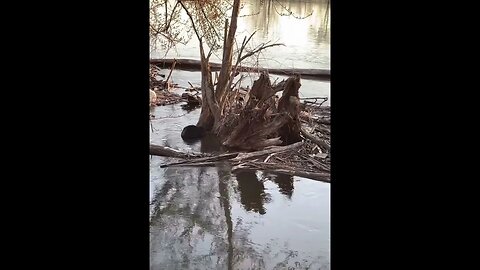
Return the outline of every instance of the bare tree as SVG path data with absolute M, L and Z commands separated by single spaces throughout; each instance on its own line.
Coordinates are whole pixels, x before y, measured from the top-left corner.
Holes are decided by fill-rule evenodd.
M 289 84 L 283 82 L 278 85 L 271 85 L 268 76 L 263 76 L 255 89 L 247 94 L 250 98 L 249 102 L 243 102 L 236 111 L 232 111 L 233 90 L 242 77 L 234 83 L 234 78 L 242 71 L 241 63 L 248 58 L 257 55 L 265 49 L 283 44 L 266 42 L 250 50 L 247 46 L 256 32 L 244 38 L 242 43 L 234 50 L 236 38 L 237 22 L 242 5 L 240 0 L 151 0 L 151 10 L 153 18 L 151 22 L 151 33 L 165 40 L 167 45 L 174 44 L 188 38 L 180 35 L 177 31 L 181 28 L 187 31 L 192 31 L 198 40 L 201 64 L 201 85 L 202 105 L 201 112 L 197 125 L 218 135 L 226 146 L 245 148 L 245 143 L 249 142 L 248 149 L 258 149 L 268 146 L 294 142 L 300 138 L 298 118 L 295 114 L 297 110 L 287 109 L 291 107 L 298 107 L 298 89 L 300 85 L 300 77 L 294 77 Z M 209 60 L 212 54 L 222 48 L 222 61 L 220 70 L 214 81 L 209 64 Z M 284 90 L 282 108 L 278 111 L 275 93 Z M 180 8 L 185 12 L 190 22 L 188 26 L 178 18 Z M 287 125 L 289 133 L 299 133 L 293 136 L 279 135 L 277 131 Z M 225 132 L 227 124 L 238 123 L 238 127 L 230 132 Z M 248 127 L 253 118 L 257 130 L 251 126 L 244 135 L 241 129 Z M 281 5 L 287 15 L 292 15 L 291 11 L 285 6 Z M 262 107 L 259 113 L 254 109 Z M 287 91 L 286 85 L 293 87 Z M 238 119 L 238 115 L 242 115 L 244 119 Z M 286 96 L 285 93 L 293 93 Z
M 193 28 L 199 41 L 200 56 L 202 64 L 201 65 L 202 81 L 201 85 L 203 101 L 201 114 L 197 126 L 207 129 L 217 131 L 223 116 L 223 110 L 226 100 L 225 96 L 233 82 L 233 78 L 238 74 L 234 69 L 232 73 L 232 68 L 236 69 L 241 62 L 247 58 L 269 47 L 281 45 L 282 44 L 262 44 L 251 51 L 245 50 L 247 44 L 251 39 L 253 34 L 249 37 L 244 39 L 236 58 L 235 66 L 232 65 L 234 55 L 233 51 L 237 26 L 237 22 L 241 6 L 240 0 L 234 0 L 232 4 L 228 1 L 199 0 L 179 1 L 189 17 Z M 213 50 L 217 49 L 223 37 L 218 34 L 220 21 L 224 21 L 222 65 L 218 77 L 218 81 L 214 84 L 211 71 L 208 63 Z M 211 48 L 207 54 L 204 48 L 204 41 Z M 226 12 L 231 7 L 230 21 L 226 16 Z

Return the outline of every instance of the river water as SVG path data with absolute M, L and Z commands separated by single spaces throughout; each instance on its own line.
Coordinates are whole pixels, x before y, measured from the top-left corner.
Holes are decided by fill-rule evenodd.
M 151 156 L 150 169 L 150 269 L 330 269 L 330 184 L 303 178 L 257 172 L 231 173 L 228 166 L 220 163 L 215 167 L 178 167 L 160 168 L 161 164 L 175 161 L 171 158 Z M 324 1 L 253 1 L 247 1 L 242 13 L 249 13 L 253 10 L 261 10 L 257 16 L 242 17 L 239 22 L 239 33 L 258 29 L 256 43 L 272 40 L 285 43 L 286 47 L 265 52 L 262 64 L 269 67 L 330 68 L 330 54 L 329 27 L 325 27 L 327 10 Z M 197 122 L 200 110 L 186 111 L 178 104 L 151 109 L 156 119 L 152 121 L 150 142 L 188 151 L 217 152 L 222 150 L 215 138 L 207 137 L 196 143 L 188 144 L 181 139 L 180 134 L 183 127 Z M 326 82 L 303 80 L 300 95 L 305 97 L 330 95 L 330 84 Z M 172 81 L 182 86 L 188 86 L 188 81 L 197 86 L 201 83 L 199 72 L 173 71 Z M 177 52 L 170 51 L 168 57 L 198 59 L 198 48 L 193 40 L 188 44 L 177 48 Z M 302 20 L 277 15 L 281 8 L 280 4 L 290 8 L 297 16 L 303 16 L 313 11 L 312 16 Z M 161 52 L 152 52 L 151 58 L 162 58 Z

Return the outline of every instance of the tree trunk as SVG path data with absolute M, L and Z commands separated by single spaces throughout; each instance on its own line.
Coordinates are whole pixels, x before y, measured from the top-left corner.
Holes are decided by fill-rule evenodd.
M 279 134 L 282 139 L 284 145 L 286 145 L 298 142 L 302 140 L 300 135 L 301 131 L 301 125 L 300 121 L 299 116 L 301 110 L 300 105 L 299 96 L 298 92 L 301 85 L 299 75 L 294 77 L 290 77 L 287 81 L 282 96 L 279 101 L 278 106 L 278 112 L 282 113 L 287 113 L 290 117 L 290 121 L 285 125 L 280 128 Z
M 219 75 L 219 80 L 216 88 L 216 92 L 215 96 L 221 107 L 222 102 L 224 99 L 224 94 L 228 86 L 227 84 L 229 81 L 231 75 L 232 63 L 232 57 L 233 45 L 235 40 L 235 36 L 237 27 L 237 21 L 239 13 L 240 4 L 240 0 L 234 0 L 233 6 L 230 26 L 229 27 L 228 36 L 225 36 L 223 52 L 222 66 Z M 225 27 L 229 22 L 227 20 Z
M 300 132 L 300 123 L 299 118 L 300 106 L 298 96 L 298 90 L 300 86 L 300 77 L 295 77 L 289 78 L 286 82 L 282 82 L 276 86 L 271 85 L 269 77 L 265 74 L 261 74 L 259 79 L 255 81 L 251 89 L 247 95 L 248 99 L 239 112 L 234 112 L 223 116 L 222 123 L 219 129 L 219 135 L 223 140 L 225 146 L 247 150 L 256 150 L 271 146 L 282 144 L 285 145 L 301 141 Z M 279 102 L 277 110 L 274 94 L 278 91 L 279 86 L 283 91 L 283 95 Z
M 213 126 L 215 121 L 220 115 L 216 116 L 219 110 L 215 111 L 215 103 L 213 91 L 213 85 L 211 71 L 208 63 L 209 59 L 205 55 L 203 47 L 201 40 L 199 44 L 200 49 L 201 65 L 201 82 L 202 104 L 201 112 L 197 126 L 205 129 L 203 130 L 210 131 Z
M 202 41 L 199 42 L 200 48 L 201 63 L 202 83 L 202 109 L 197 126 L 202 127 L 208 131 L 217 129 L 221 119 L 221 112 L 219 108 L 221 108 L 221 100 L 225 91 L 228 86 L 227 84 L 229 81 L 232 63 L 232 59 L 233 43 L 234 43 L 240 4 L 240 0 L 235 0 L 233 5 L 232 18 L 228 33 L 225 37 L 224 43 L 222 65 L 215 93 L 209 64 L 209 56 L 206 58 L 203 48 Z M 228 23 L 228 19 L 225 25 L 226 30 Z

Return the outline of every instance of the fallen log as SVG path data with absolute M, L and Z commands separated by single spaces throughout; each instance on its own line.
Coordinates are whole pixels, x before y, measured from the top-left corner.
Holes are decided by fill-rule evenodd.
M 150 155 L 163 156 L 181 158 L 203 157 L 207 156 L 206 155 L 202 153 L 194 153 L 196 152 L 187 153 L 171 148 L 163 146 L 158 145 L 150 144 Z
M 298 74 L 305 78 L 315 79 L 325 81 L 330 81 L 330 70 L 324 69 L 288 69 L 270 68 L 248 67 L 237 67 L 237 71 L 242 72 L 267 72 L 271 74 L 275 74 L 287 76 Z M 201 61 L 192 59 L 150 59 L 150 63 L 157 66 L 161 68 L 170 68 L 175 62 L 175 68 L 182 70 L 201 70 Z M 209 63 L 212 71 L 219 71 L 221 68 L 221 63 Z
M 236 157 L 239 153 L 224 153 L 226 154 L 221 154 L 216 156 L 199 158 L 184 161 L 166 164 L 163 164 L 159 167 L 163 168 L 166 167 L 182 165 L 191 165 L 210 162 L 213 164 L 218 161 L 229 159 Z
M 330 166 L 319 161 L 311 157 L 303 155 L 299 155 L 300 157 L 309 162 L 318 170 L 324 171 L 326 172 L 330 172 Z M 320 153 L 319 152 L 318 156 L 325 158 L 329 155 L 328 154 Z
M 165 164 L 160 166 L 160 168 L 171 167 L 212 167 L 216 166 L 219 161 L 210 161 L 206 162 L 191 163 L 173 164 Z
M 298 142 L 293 144 L 285 146 L 274 146 L 264 150 L 252 152 L 237 154 L 239 155 L 234 158 L 230 160 L 233 162 L 237 162 L 262 156 L 274 153 L 279 153 L 289 151 L 298 148 L 303 145 L 303 142 Z
M 205 165 L 205 163 L 211 162 L 211 165 L 218 161 L 225 160 L 229 160 L 230 162 L 237 163 L 246 160 L 274 153 L 280 153 L 298 148 L 303 144 L 303 142 L 299 142 L 294 144 L 286 146 L 277 146 L 269 148 L 264 150 L 252 152 L 244 153 L 240 153 L 236 152 L 232 153 L 226 153 L 215 156 L 209 157 L 202 157 L 173 163 L 163 164 L 160 166 L 161 168 L 173 166 L 177 166 L 181 165 L 188 166 Z M 178 151 L 174 149 L 169 148 L 168 151 L 172 150 L 176 153 L 184 153 Z
M 202 157 L 198 157 L 206 154 L 198 153 L 186 153 L 167 147 L 156 145 L 150 145 L 150 154 L 180 158 L 184 158 L 189 160 L 160 165 L 161 168 L 170 167 L 193 167 L 216 166 L 218 162 L 226 161 L 232 166 L 232 172 L 242 169 L 257 170 L 267 171 L 273 173 L 280 173 L 294 176 L 298 176 L 326 182 L 330 182 L 330 173 L 326 172 L 314 172 L 299 168 L 286 165 L 285 162 L 279 163 L 266 163 L 273 155 L 294 150 L 301 147 L 305 142 L 297 142 L 297 143 L 285 146 L 276 146 L 270 147 L 264 150 L 246 153 L 226 153 L 214 156 Z M 319 169 L 327 170 L 330 169 L 323 164 L 316 164 Z M 251 160 L 267 155 L 269 156 L 262 161 L 257 161 Z M 310 160 L 319 163 L 312 159 Z
M 233 167 L 231 172 L 235 172 L 241 170 L 260 170 L 273 173 L 280 173 L 289 175 L 294 176 L 298 176 L 308 178 L 315 180 L 326 182 L 330 183 L 330 174 L 322 172 L 311 172 L 303 170 L 296 168 L 289 167 L 282 164 L 273 164 L 257 162 L 255 163 L 250 162 L 246 163 L 243 163 Z
M 304 171 L 294 170 L 294 171 L 282 169 L 267 169 L 266 171 L 270 172 L 281 173 L 293 176 L 297 176 L 321 181 L 330 183 L 330 174 L 326 173 L 317 173 Z

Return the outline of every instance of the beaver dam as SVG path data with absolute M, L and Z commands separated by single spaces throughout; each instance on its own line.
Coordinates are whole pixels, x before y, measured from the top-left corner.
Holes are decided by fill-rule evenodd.
M 218 154 L 183 151 L 165 146 L 154 144 L 150 144 L 150 154 L 175 158 L 174 162 L 165 162 L 161 167 L 194 167 L 228 165 L 232 172 L 247 170 L 262 171 L 304 177 L 330 183 L 330 107 L 324 105 L 328 97 L 299 98 L 299 91 L 301 84 L 301 79 L 299 75 L 294 75 L 283 81 L 271 83 L 269 76 L 266 72 L 262 72 L 251 88 L 235 87 L 225 95 L 225 100 L 220 111 L 221 118 L 216 125 L 212 127 L 208 135 L 218 137 L 222 146 L 222 152 Z M 159 74 L 155 74 L 151 82 L 150 89 L 154 94 L 151 100 L 151 106 L 158 106 L 183 102 L 186 108 L 194 109 L 202 106 L 201 90 L 191 84 L 189 88 L 167 83 L 169 80 L 157 80 Z M 171 90 L 179 87 L 186 92 L 181 95 Z

